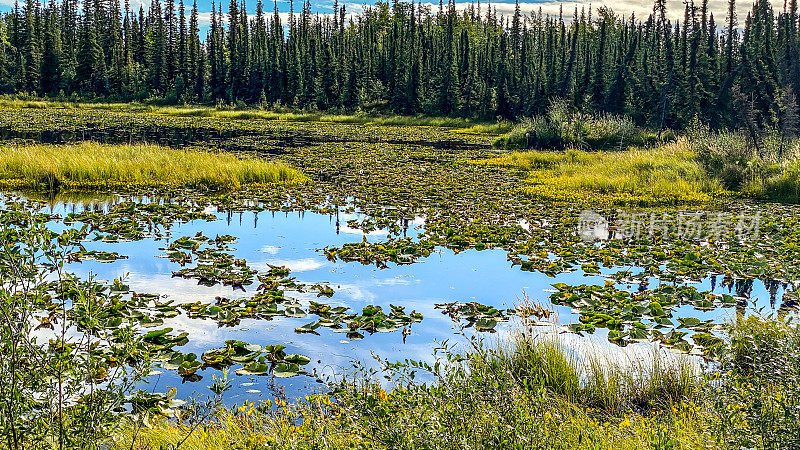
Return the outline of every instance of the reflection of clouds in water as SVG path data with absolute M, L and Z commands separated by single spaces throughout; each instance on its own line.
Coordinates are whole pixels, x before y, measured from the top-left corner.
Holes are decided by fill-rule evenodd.
M 143 293 L 152 293 L 167 297 L 179 303 L 186 303 L 198 301 L 209 302 L 213 300 L 216 296 L 227 297 L 235 296 L 239 295 L 244 296 L 248 294 L 240 292 L 234 292 L 231 287 L 226 286 L 219 284 L 210 287 L 197 284 L 197 280 L 178 278 L 174 278 L 170 275 L 160 274 L 140 274 L 131 272 L 127 281 L 131 291 Z
M 385 230 L 379 229 L 373 230 L 367 233 L 362 230 L 350 227 L 345 224 L 340 226 L 339 231 L 342 233 L 362 235 L 375 236 L 383 236 L 389 233 Z
M 251 265 L 256 269 L 260 271 L 266 271 L 269 269 L 267 264 L 275 266 L 285 266 L 292 272 L 301 272 L 317 270 L 328 265 L 328 261 L 313 259 L 315 258 L 301 258 L 303 259 L 288 260 L 280 259 L 268 260 L 260 264 L 258 263 Z
M 366 304 L 375 302 L 376 296 L 373 292 L 370 292 L 364 285 L 350 284 L 338 284 L 336 290 L 336 295 L 344 295 L 348 297 L 352 300 Z
M 259 250 L 260 252 L 265 253 L 272 255 L 276 255 L 279 251 L 281 248 L 280 246 L 268 245 L 266 245 Z
M 164 325 L 173 328 L 175 333 L 180 333 L 185 332 L 189 333 L 190 345 L 196 348 L 200 343 L 204 347 L 208 346 L 213 347 L 223 345 L 225 339 L 230 338 L 224 335 L 229 333 L 232 328 L 220 328 L 213 320 L 195 319 L 190 318 L 183 313 L 173 318 L 165 319 Z
M 377 280 L 374 283 L 375 285 L 380 286 L 388 286 L 409 285 L 413 282 L 417 283 L 421 282 L 417 279 L 412 280 L 413 276 L 397 276 L 395 277 Z

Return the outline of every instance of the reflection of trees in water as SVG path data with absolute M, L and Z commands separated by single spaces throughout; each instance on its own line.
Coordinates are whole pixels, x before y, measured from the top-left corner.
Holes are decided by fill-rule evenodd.
M 770 300 L 770 306 L 773 310 L 776 304 L 777 298 L 777 293 L 782 283 L 776 280 L 770 279 L 765 279 L 763 282 L 765 289 L 769 292 Z
M 769 295 L 769 301 L 770 309 L 775 310 L 777 305 L 781 305 L 777 308 L 777 312 L 780 317 L 784 316 L 789 312 L 797 309 L 800 304 L 800 299 L 797 292 L 791 284 L 787 282 L 773 279 L 765 279 L 761 281 Z M 745 314 L 746 308 L 752 297 L 755 279 L 738 279 L 734 280 L 726 277 L 720 283 L 721 288 L 727 288 L 728 292 L 737 298 L 736 310 L 738 314 Z M 713 275 L 710 278 L 711 290 L 714 291 L 716 287 L 717 276 Z M 779 297 L 780 290 L 784 293 Z
M 728 292 L 736 297 L 736 306 L 737 314 L 744 315 L 750 299 L 751 299 L 754 279 L 733 279 L 725 276 L 720 285 L 721 288 L 727 288 Z
M 778 316 L 782 317 L 786 316 L 789 312 L 796 311 L 800 303 L 798 300 L 798 295 L 796 290 L 793 288 L 790 290 L 786 290 L 783 295 L 782 299 L 782 303 L 778 311 Z

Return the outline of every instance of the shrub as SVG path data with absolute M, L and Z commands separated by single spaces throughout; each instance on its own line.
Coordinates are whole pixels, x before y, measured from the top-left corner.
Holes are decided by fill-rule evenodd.
M 565 149 L 569 147 L 581 149 L 616 149 L 635 145 L 639 146 L 652 145 L 658 141 L 658 134 L 653 132 L 636 127 L 630 117 L 606 114 L 583 114 L 571 111 L 565 101 L 555 101 L 550 104 L 546 114 L 523 119 L 508 133 L 501 136 L 494 143 L 494 147 L 508 149 Z M 674 134 L 670 132 L 662 135 L 662 140 L 674 138 Z
M 800 444 L 800 380 L 800 328 L 789 320 L 752 316 L 748 318 L 739 318 L 729 326 L 729 346 L 710 391 L 709 398 L 715 414 L 717 431 L 723 441 L 736 448 L 797 448 Z
M 141 339 L 130 325 L 116 326 L 112 334 L 106 318 L 98 314 L 104 302 L 111 301 L 104 292 L 107 288 L 91 280 L 81 281 L 62 271 L 69 255 L 88 234 L 87 229 L 69 229 L 57 234 L 46 227 L 50 216 L 12 209 L 0 211 L 0 266 L 3 282 L 0 288 L 0 363 L 0 444 L 10 449 L 97 449 L 119 424 L 119 415 L 127 401 L 126 396 L 150 372 L 150 361 Z

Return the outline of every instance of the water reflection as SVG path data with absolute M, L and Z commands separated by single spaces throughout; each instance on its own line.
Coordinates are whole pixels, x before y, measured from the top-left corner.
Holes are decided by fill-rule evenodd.
M 306 370 L 319 375 L 347 372 L 354 360 L 372 364 L 372 354 L 392 360 L 410 358 L 430 361 L 436 341 L 462 342 L 454 332 L 454 323 L 433 306 L 438 303 L 475 301 L 501 308 L 513 307 L 524 290 L 534 301 L 548 304 L 548 289 L 556 282 L 571 284 L 602 284 L 613 270 L 603 269 L 599 275 L 585 275 L 579 271 L 549 277 L 540 273 L 522 271 L 512 267 L 504 250 L 464 251 L 456 254 L 445 248 L 411 265 L 391 265 L 386 269 L 358 264 L 328 261 L 319 248 L 364 240 L 375 242 L 385 238 L 386 230 L 375 230 L 366 234 L 347 225 L 348 221 L 364 219 L 360 215 L 341 212 L 326 215 L 309 212 L 250 212 L 220 213 L 210 207 L 207 212 L 217 214 L 218 220 L 175 223 L 162 239 L 150 238 L 139 241 L 114 243 L 86 242 L 87 250 L 114 251 L 129 257 L 112 263 L 89 261 L 71 264 L 68 268 L 83 278 L 91 274 L 100 279 L 126 278 L 132 291 L 161 294 L 177 303 L 212 302 L 215 297 L 237 298 L 249 295 L 219 284 L 211 287 L 199 285 L 195 280 L 171 277 L 179 265 L 159 256 L 167 240 L 201 232 L 207 236 L 230 234 L 238 238 L 231 252 L 257 270 L 266 270 L 270 264 L 288 266 L 298 281 L 310 284 L 329 283 L 336 293 L 326 302 L 334 306 L 345 306 L 357 312 L 371 303 L 389 311 L 392 304 L 421 312 L 425 319 L 412 327 L 410 336 L 404 339 L 401 333 L 376 333 L 358 341 L 350 341 L 345 335 L 326 328 L 319 328 L 319 335 L 294 333 L 294 329 L 312 320 L 278 317 L 271 320 L 244 319 L 235 327 L 218 327 L 215 321 L 189 318 L 183 314 L 165 321 L 165 326 L 189 333 L 190 342 L 179 350 L 201 354 L 231 338 L 261 345 L 284 344 L 288 352 L 305 354 L 313 360 Z M 721 280 L 712 275 L 698 284 L 697 289 L 733 294 L 742 299 L 740 307 L 749 302 L 774 310 L 789 286 L 770 280 Z M 616 361 L 640 361 L 654 346 L 642 343 L 622 348 L 608 342 L 602 330 L 587 338 L 565 333 L 562 326 L 540 327 L 540 332 L 557 334 L 581 356 L 599 352 Z M 149 389 L 163 390 L 167 386 L 177 386 L 181 397 L 204 391 L 214 370 L 206 369 L 197 373 L 204 378 L 199 383 L 186 383 L 174 373 L 167 371 L 151 376 Z M 232 402 L 272 395 L 272 377 L 241 377 L 232 375 L 236 383 L 227 401 Z M 110 198 L 99 201 L 50 203 L 52 213 L 64 214 L 89 209 L 104 212 L 121 199 Z M 301 376 L 274 381 L 290 398 L 323 388 L 312 377 Z M 733 308 L 702 312 L 685 305 L 674 310 L 675 316 L 722 320 L 736 312 Z M 637 285 L 618 284 L 619 288 L 641 291 L 659 285 L 659 280 L 646 279 Z M 561 325 L 577 321 L 577 315 L 568 308 L 556 307 Z M 506 340 L 513 330 L 514 324 L 502 324 L 491 340 Z M 420 218 L 407 223 L 406 235 L 416 237 L 424 220 Z M 317 299 L 315 293 L 287 292 L 305 305 Z

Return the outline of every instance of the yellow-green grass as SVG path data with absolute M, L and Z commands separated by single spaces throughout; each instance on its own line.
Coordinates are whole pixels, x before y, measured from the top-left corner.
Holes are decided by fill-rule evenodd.
M 710 177 L 687 141 L 682 139 L 656 148 L 634 148 L 623 151 L 607 151 L 589 152 L 573 150 L 562 152 L 532 151 L 509 153 L 495 158 L 474 162 L 479 164 L 517 168 L 527 172 L 526 191 L 535 196 L 550 200 L 571 201 L 591 199 L 615 203 L 649 205 L 687 203 L 706 203 L 718 196 L 727 194 L 719 181 Z
M 310 396 L 295 402 L 246 403 L 230 410 L 221 410 L 213 420 L 196 430 L 163 418 L 148 429 L 127 424 L 114 438 L 113 448 L 161 449 L 180 444 L 186 449 L 268 448 L 416 448 L 421 441 L 431 448 L 536 448 L 535 443 L 547 443 L 550 448 L 639 449 L 672 441 L 675 448 L 706 448 L 714 439 L 710 431 L 712 420 L 699 406 L 696 388 L 700 378 L 696 370 L 681 366 L 672 366 L 657 357 L 648 370 L 623 368 L 610 361 L 601 368 L 592 362 L 590 367 L 576 361 L 562 344 L 554 339 L 537 340 L 519 336 L 513 342 L 490 351 L 483 347 L 468 355 L 469 372 L 446 369 L 441 385 L 412 389 L 401 387 L 388 392 L 373 383 L 353 385 L 333 398 L 324 395 Z M 673 392 L 670 388 L 680 373 L 686 374 L 688 388 Z M 652 405 L 643 413 L 631 409 L 631 405 Z M 582 383 L 584 370 L 590 379 Z
M 116 188 L 160 187 L 234 189 L 249 185 L 260 185 L 303 182 L 307 179 L 302 173 L 283 164 L 254 157 L 243 157 L 227 153 L 211 152 L 195 149 L 175 149 L 152 144 L 108 145 L 93 142 L 83 142 L 69 145 L 50 145 L 4 146 L 0 152 L 0 184 L 7 188 L 32 188 L 45 187 L 65 189 L 77 189 L 103 187 Z
M 118 111 L 136 111 L 182 117 L 212 117 L 236 120 L 264 120 L 298 122 L 324 122 L 354 124 L 367 124 L 385 126 L 423 126 L 453 128 L 462 133 L 489 134 L 501 134 L 509 131 L 514 125 L 510 122 L 478 121 L 465 118 L 371 114 L 367 113 L 347 114 L 328 113 L 316 111 L 274 111 L 249 107 L 239 108 L 213 107 L 200 105 L 162 106 L 138 103 L 95 103 L 64 101 L 19 99 L 14 97 L 0 97 L 0 106 L 12 108 L 49 108 L 96 109 Z
M 258 412 L 249 404 L 232 413 L 223 413 L 221 417 L 195 430 L 166 420 L 155 421 L 151 428 L 126 427 L 115 436 L 110 448 L 117 450 L 129 449 L 152 450 L 171 448 L 180 443 L 180 448 L 186 450 L 264 449 L 268 448 L 295 449 L 319 448 L 346 449 L 420 448 L 420 441 L 405 438 L 408 414 L 430 414 L 430 411 L 414 410 L 395 411 L 391 417 L 397 424 L 398 439 L 393 443 L 371 438 L 368 424 L 358 424 L 343 415 L 339 417 L 314 411 L 314 407 L 304 406 L 291 408 L 291 412 L 265 414 Z M 677 405 L 669 411 L 648 416 L 632 415 L 603 419 L 596 417 L 592 412 L 561 401 L 554 400 L 549 410 L 542 412 L 528 411 L 527 423 L 533 433 L 527 436 L 528 445 L 519 448 L 540 448 L 630 450 L 646 448 L 671 448 L 694 449 L 722 448 L 716 444 L 707 419 L 700 407 L 688 404 Z M 503 420 L 493 415 L 498 412 L 491 403 L 484 403 L 467 409 L 481 408 L 481 413 L 462 417 L 469 427 L 482 430 L 485 434 L 464 434 L 458 429 L 449 430 L 452 445 L 429 442 L 427 448 L 505 448 L 491 443 L 502 440 L 508 432 L 503 427 Z M 510 396 L 507 401 L 525 410 L 527 399 Z M 455 415 L 460 405 L 453 402 L 447 406 Z M 391 406 L 392 401 L 389 393 L 386 403 Z M 301 416 L 302 421 L 291 423 Z

